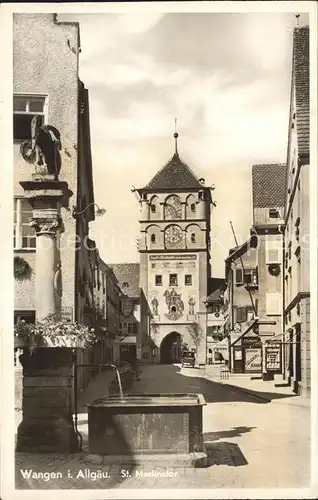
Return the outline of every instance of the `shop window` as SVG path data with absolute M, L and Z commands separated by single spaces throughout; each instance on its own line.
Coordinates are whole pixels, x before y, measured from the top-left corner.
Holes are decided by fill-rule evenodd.
M 169 286 L 178 286 L 178 278 L 177 274 L 170 274 L 169 277 Z
M 13 132 L 14 140 L 20 141 L 31 140 L 31 121 L 35 116 L 39 116 L 41 126 L 45 123 L 45 96 L 38 96 L 14 95 L 13 100 Z
M 162 275 L 156 275 L 155 278 L 155 285 L 158 286 L 162 286 Z
M 192 275 L 187 274 L 186 276 L 185 274 L 185 285 L 187 286 L 191 286 L 192 284 Z
M 14 249 L 27 249 L 34 250 L 36 247 L 36 236 L 35 231 L 29 224 L 30 219 L 32 216 L 32 208 L 29 202 L 22 198 L 14 198 L 14 223 L 13 232 L 14 230 L 13 239 Z

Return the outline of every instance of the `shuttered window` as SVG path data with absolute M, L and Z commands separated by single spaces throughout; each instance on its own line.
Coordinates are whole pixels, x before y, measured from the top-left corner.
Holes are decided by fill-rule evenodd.
M 236 309 L 236 322 L 238 322 L 238 323 L 247 321 L 247 307 L 239 307 L 237 308 Z
M 281 313 L 281 294 L 279 293 L 266 293 L 266 314 L 269 315 L 280 315 Z
M 279 263 L 281 262 L 282 258 L 282 240 L 280 235 L 268 235 L 266 238 L 265 244 L 266 252 L 266 264 Z
M 235 270 L 235 279 L 236 285 L 240 285 L 243 284 L 243 270 L 240 268 L 239 268 Z

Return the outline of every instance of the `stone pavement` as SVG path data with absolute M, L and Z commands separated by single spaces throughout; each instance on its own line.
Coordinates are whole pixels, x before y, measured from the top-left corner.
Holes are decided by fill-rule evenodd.
M 259 376 L 248 374 L 228 374 L 228 378 L 221 378 L 221 371 L 224 367 L 224 365 L 219 365 L 207 365 L 205 369 L 206 378 L 224 384 L 233 389 L 242 391 L 269 402 L 283 404 L 293 405 L 297 406 L 310 407 L 310 399 L 305 398 L 294 393 L 291 388 L 283 383 L 281 376 L 275 376 L 274 381 L 263 381 Z M 273 397 L 274 394 L 284 396 L 280 398 Z
M 87 453 L 56 455 L 24 454 L 16 453 L 16 488 L 21 489 L 131 489 L 148 488 L 155 489 L 250 488 L 304 488 L 310 485 L 310 408 L 281 403 L 290 396 L 286 394 L 271 392 L 271 402 L 255 398 L 255 395 L 236 391 L 225 383 L 208 379 L 204 370 L 157 365 L 150 367 L 142 367 L 141 381 L 136 383 L 131 392 L 140 394 L 162 392 L 198 392 L 203 394 L 208 404 L 203 409 L 203 432 L 208 454 L 208 466 L 204 468 L 187 467 L 181 460 L 157 462 L 151 462 L 147 456 L 121 463 L 104 463 L 100 456 L 91 456 Z M 79 416 L 79 430 L 87 441 L 87 414 L 82 407 Z M 94 397 L 104 395 L 105 382 L 102 374 L 94 382 Z M 100 390 L 99 395 L 97 388 L 99 384 Z M 89 393 L 85 399 L 89 401 Z

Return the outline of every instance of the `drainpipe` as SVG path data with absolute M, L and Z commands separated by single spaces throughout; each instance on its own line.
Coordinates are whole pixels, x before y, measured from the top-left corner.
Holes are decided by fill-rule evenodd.
M 286 376 L 285 367 L 285 311 L 285 286 L 284 288 L 285 280 L 285 224 L 279 225 L 278 226 L 278 231 L 282 236 L 282 264 L 281 277 L 282 275 L 281 282 L 281 289 L 282 303 L 281 307 L 282 311 L 281 319 L 282 337 L 282 356 L 281 360 L 282 364 L 282 373 L 284 381 Z

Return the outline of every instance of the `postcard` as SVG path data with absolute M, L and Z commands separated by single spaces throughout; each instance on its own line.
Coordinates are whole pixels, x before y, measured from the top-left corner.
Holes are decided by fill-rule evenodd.
M 1 206 L 4 235 L 2 247 L 2 382 L 1 487 L 3 500 L 60 496 L 64 498 L 315 498 L 317 494 L 317 308 L 317 105 L 317 6 L 315 2 L 138 2 L 2 4 L 0 14 L 2 43 L 1 122 L 3 187 Z

